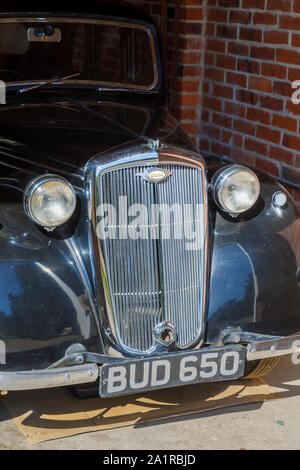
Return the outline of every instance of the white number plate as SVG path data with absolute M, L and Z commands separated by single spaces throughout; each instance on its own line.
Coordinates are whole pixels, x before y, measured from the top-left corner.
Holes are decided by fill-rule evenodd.
M 194 383 L 213 381 L 233 380 L 242 377 L 244 373 L 246 350 L 243 346 L 238 345 L 236 346 L 227 346 L 215 348 L 208 348 L 180 353 L 171 353 L 157 357 L 130 360 L 117 364 L 105 364 L 100 369 L 100 396 L 104 397 L 124 395 L 162 388 L 165 388 Z

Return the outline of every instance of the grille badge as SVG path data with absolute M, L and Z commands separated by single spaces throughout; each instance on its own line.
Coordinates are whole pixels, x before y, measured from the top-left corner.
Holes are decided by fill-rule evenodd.
M 169 178 L 172 174 L 172 172 L 166 169 L 153 167 L 148 169 L 142 173 L 137 173 L 136 176 L 138 176 L 142 178 L 142 179 L 152 183 L 159 183 L 164 181 Z

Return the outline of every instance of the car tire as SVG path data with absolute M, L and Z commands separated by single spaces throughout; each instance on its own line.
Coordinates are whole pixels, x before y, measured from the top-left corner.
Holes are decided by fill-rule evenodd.
M 280 361 L 281 357 L 273 357 L 255 361 L 250 361 L 246 362 L 245 369 L 245 373 L 243 377 L 245 379 L 252 379 L 261 377 L 265 376 L 271 372 L 277 366 Z

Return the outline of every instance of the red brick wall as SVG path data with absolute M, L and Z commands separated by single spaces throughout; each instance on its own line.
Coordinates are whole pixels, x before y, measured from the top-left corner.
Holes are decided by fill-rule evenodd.
M 293 104 L 291 98 L 293 91 L 291 85 L 293 81 L 300 80 L 300 0 L 208 0 L 205 71 L 200 148 L 212 154 L 257 167 L 289 183 L 300 185 L 300 142 L 299 127 L 300 105 Z M 293 193 L 300 200 L 299 194 Z
M 300 139 L 299 128 L 300 106 L 292 103 L 291 98 L 293 91 L 291 85 L 294 80 L 300 80 L 300 0 L 129 0 L 125 2 L 142 8 L 152 15 L 161 30 L 165 41 L 165 51 L 171 110 L 181 122 L 200 151 L 259 168 L 289 183 L 300 186 Z M 299 192 L 291 190 L 292 194 L 300 201 Z

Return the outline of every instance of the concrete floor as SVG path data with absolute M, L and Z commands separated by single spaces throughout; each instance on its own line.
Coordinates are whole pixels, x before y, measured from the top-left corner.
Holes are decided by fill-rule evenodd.
M 235 406 L 205 413 L 167 420 L 162 422 L 84 434 L 31 446 L 27 442 L 7 413 L 4 408 L 0 406 L 0 449 L 30 449 L 34 450 L 53 449 L 96 449 L 114 450 L 143 449 L 151 450 L 180 449 L 275 449 L 300 449 L 300 365 L 294 366 L 289 357 L 285 357 L 277 368 L 265 379 L 269 384 L 283 395 L 282 399 L 255 404 Z

